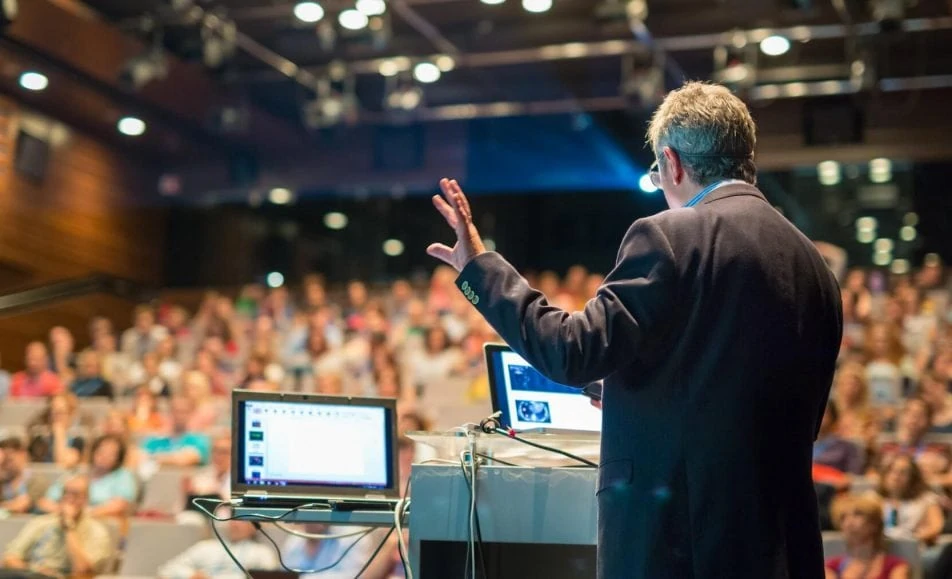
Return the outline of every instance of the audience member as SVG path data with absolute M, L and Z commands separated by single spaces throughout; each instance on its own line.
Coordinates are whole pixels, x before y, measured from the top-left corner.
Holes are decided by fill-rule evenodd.
M 15 373 L 11 381 L 10 396 L 14 398 L 31 398 L 52 396 L 63 390 L 62 382 L 57 374 L 49 369 L 50 363 L 49 356 L 45 345 L 41 342 L 32 342 L 26 348 L 24 361 L 25 370 Z
M 87 512 L 87 505 L 89 484 L 86 477 L 77 475 L 69 478 L 64 484 L 58 513 L 41 516 L 31 519 L 15 538 L 6 547 L 3 563 L 4 568 L 29 570 L 47 575 L 58 576 L 90 575 L 104 572 L 107 564 L 114 557 L 116 549 L 108 529 Z
M 886 538 L 884 530 L 883 507 L 879 498 L 867 494 L 862 496 L 845 496 L 835 501 L 833 506 L 834 518 L 846 544 L 846 554 L 826 559 L 826 579 L 906 579 L 910 578 L 908 566 L 904 560 L 888 553 L 886 549 Z
M 148 352 L 142 355 L 140 360 L 132 364 L 129 369 L 128 376 L 128 383 L 130 387 L 123 393 L 127 395 L 131 394 L 140 386 L 146 386 L 157 396 L 167 397 L 171 395 L 171 386 L 167 380 L 163 378 L 160 372 L 160 360 L 157 352 Z
M 952 396 L 946 384 L 935 371 L 928 371 L 920 376 L 919 396 L 929 405 L 932 418 L 930 432 L 937 433 L 952 434 Z
M 88 471 L 88 514 L 94 517 L 120 517 L 130 514 L 135 503 L 138 489 L 135 477 L 130 471 L 124 468 L 126 448 L 125 442 L 118 436 L 106 434 L 99 437 L 92 443 Z M 52 484 L 46 494 L 38 503 L 39 510 L 48 513 L 60 513 L 65 482 L 70 479 L 68 475 Z
M 67 384 L 73 381 L 75 372 L 76 362 L 74 348 L 75 350 L 75 341 L 71 332 L 66 328 L 62 326 L 56 326 L 51 329 L 49 333 L 50 350 L 51 354 L 50 369 L 58 375 L 62 383 Z
M 132 434 L 155 434 L 167 430 L 169 426 L 167 416 L 159 410 L 159 398 L 146 384 L 137 388 L 132 408 L 128 420 L 128 427 Z
M 80 462 L 93 424 L 89 416 L 80 411 L 77 397 L 71 393 L 60 393 L 49 398 L 47 408 L 43 411 L 28 424 L 30 459 L 35 462 L 52 462 L 64 468 L 73 468 Z
M 151 460 L 160 466 L 194 466 L 207 463 L 209 456 L 209 439 L 207 434 L 188 430 L 188 425 L 191 421 L 194 410 L 194 405 L 191 399 L 181 396 L 173 398 L 170 403 L 171 419 L 171 427 L 168 435 L 147 437 L 143 440 L 141 447 Z
M 199 432 L 205 431 L 215 425 L 219 418 L 221 410 L 221 405 L 217 403 L 215 398 L 212 394 L 210 382 L 206 375 L 197 371 L 189 371 L 184 374 L 182 382 L 182 395 L 191 401 L 193 409 L 186 428 L 190 431 Z
M 887 460 L 881 467 L 878 494 L 883 500 L 883 514 L 885 522 L 885 533 L 889 538 L 917 540 L 925 544 L 933 544 L 941 532 L 944 524 L 944 517 L 936 495 L 927 485 L 922 473 L 911 456 L 899 453 Z
M 941 442 L 927 441 L 925 437 L 931 425 L 931 408 L 922 398 L 913 398 L 906 401 L 899 415 L 895 442 L 884 442 L 879 449 L 879 465 L 883 464 L 897 454 L 911 455 L 922 470 L 927 480 L 931 481 L 935 478 L 940 477 L 950 468 L 950 452 L 949 445 Z
M 19 437 L 8 437 L 0 441 L 0 511 L 17 514 L 27 513 L 31 508 L 33 502 L 31 498 L 28 486 L 30 475 L 27 467 L 28 457 L 24 443 Z
M 114 394 L 112 386 L 102 375 L 99 354 L 94 350 L 85 350 L 79 354 L 77 361 L 76 377 L 70 386 L 70 391 L 78 397 L 89 397 L 96 396 L 113 398 Z
M 230 435 L 224 435 L 216 438 L 212 443 L 210 464 L 195 473 L 185 481 L 184 488 L 186 496 L 214 496 L 226 500 L 231 498 L 230 490 L 231 446 L 231 440 Z
M 831 467 L 843 473 L 856 474 L 862 474 L 864 463 L 862 454 L 855 444 L 840 437 L 837 433 L 837 425 L 839 417 L 836 403 L 831 399 L 827 405 L 821 423 L 816 441 L 813 450 L 813 459 L 814 463 Z
M 159 568 L 157 575 L 161 579 L 244 579 L 244 576 L 216 539 L 207 539 L 197 543 Z M 256 529 L 251 522 L 239 520 L 230 520 L 225 526 L 223 537 L 229 551 L 249 570 L 273 570 L 279 567 L 278 558 L 271 545 L 262 544 L 254 540 Z
M 133 317 L 133 326 L 122 333 L 120 345 L 121 351 L 133 360 L 141 360 L 146 353 L 153 352 L 167 333 L 166 329 L 156 323 L 154 310 L 151 306 L 145 305 L 136 306 Z

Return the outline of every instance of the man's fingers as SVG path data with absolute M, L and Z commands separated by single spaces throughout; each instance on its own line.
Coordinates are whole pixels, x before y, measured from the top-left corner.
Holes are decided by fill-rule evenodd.
M 443 198 L 438 195 L 434 195 L 432 201 L 435 207 L 443 216 L 449 225 L 455 230 L 456 230 L 459 224 L 459 219 L 457 213 Z
M 445 262 L 450 265 L 453 265 L 452 260 L 452 249 L 444 244 L 434 243 L 427 248 L 427 253 L 431 256 Z
M 472 213 L 467 199 L 461 188 L 456 180 L 451 180 L 449 185 L 454 196 L 454 200 L 456 201 L 455 205 L 460 212 L 466 222 L 472 222 Z

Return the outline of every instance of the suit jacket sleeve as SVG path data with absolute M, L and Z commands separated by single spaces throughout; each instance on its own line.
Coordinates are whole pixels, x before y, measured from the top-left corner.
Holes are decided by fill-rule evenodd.
M 526 280 L 499 254 L 489 251 L 472 259 L 460 273 L 456 283 L 466 296 L 507 343 L 545 376 L 559 383 L 578 385 L 603 378 L 632 362 L 647 336 L 655 333 L 674 303 L 677 279 L 673 252 L 667 239 L 652 220 L 639 220 L 628 231 L 621 245 L 615 266 L 593 299 L 589 300 L 581 312 L 570 313 L 550 305 L 542 293 L 530 287 Z

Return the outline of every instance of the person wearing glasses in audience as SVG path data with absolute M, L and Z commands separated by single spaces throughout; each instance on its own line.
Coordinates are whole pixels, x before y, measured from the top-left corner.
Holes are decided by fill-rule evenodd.
M 623 238 L 614 269 L 582 311 L 572 313 L 555 307 L 500 255 L 486 249 L 473 220 L 473 212 L 458 183 L 444 178 L 433 204 L 456 233 L 456 245 L 431 244 L 427 252 L 458 270 L 457 287 L 516 352 L 554 382 L 579 386 L 604 378 L 598 491 L 597 575 L 601 579 L 752 577 L 760 579 L 812 579 L 824 575 L 817 500 L 811 478 L 812 450 L 828 396 L 842 333 L 841 297 L 837 282 L 813 242 L 794 227 L 756 188 L 755 125 L 745 104 L 724 87 L 692 82 L 668 94 L 650 122 L 649 141 L 657 160 L 649 175 L 671 209 L 636 221 Z
M 2 565 L 6 569 L 28 570 L 45 575 L 56 577 L 75 575 L 91 575 L 104 572 L 106 566 L 115 553 L 115 547 L 109 531 L 104 524 L 96 520 L 87 512 L 88 490 L 88 478 L 78 475 L 70 478 L 64 484 L 58 513 L 45 515 L 31 519 L 15 538 L 7 545 Z

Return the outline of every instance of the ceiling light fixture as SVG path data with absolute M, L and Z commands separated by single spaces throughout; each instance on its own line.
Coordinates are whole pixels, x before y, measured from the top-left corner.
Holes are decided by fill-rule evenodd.
M 369 20 L 365 14 L 355 9 L 348 9 L 340 13 L 338 17 L 338 22 L 343 28 L 356 31 L 367 27 Z
M 432 83 L 437 81 L 441 76 L 441 71 L 438 66 L 430 62 L 419 62 L 414 68 L 413 74 L 415 79 L 419 82 L 424 83 Z
M 119 119 L 117 126 L 119 132 L 127 136 L 140 136 L 146 131 L 147 125 L 142 119 L 132 116 L 127 116 Z
M 295 17 L 299 20 L 306 23 L 315 23 L 323 19 L 325 12 L 321 5 L 316 2 L 310 1 L 306 1 L 304 2 L 300 2 L 295 5 L 293 11 Z
M 522 5 L 525 10 L 531 13 L 542 13 L 548 11 L 552 6 L 552 0 L 522 0 Z
M 780 35 L 772 35 L 763 39 L 760 43 L 760 49 L 763 54 L 770 56 L 779 56 L 788 52 L 791 46 L 789 39 Z
M 19 83 L 22 88 L 33 91 L 41 91 L 47 88 L 48 84 L 48 78 L 41 73 L 33 71 L 26 71 L 19 76 Z
M 279 205 L 284 205 L 288 204 L 292 201 L 293 195 L 290 189 L 280 187 L 270 189 L 269 196 L 269 201 L 274 204 Z
M 384 0 L 357 0 L 356 5 L 356 9 L 368 17 L 381 15 L 385 13 L 386 7 Z

